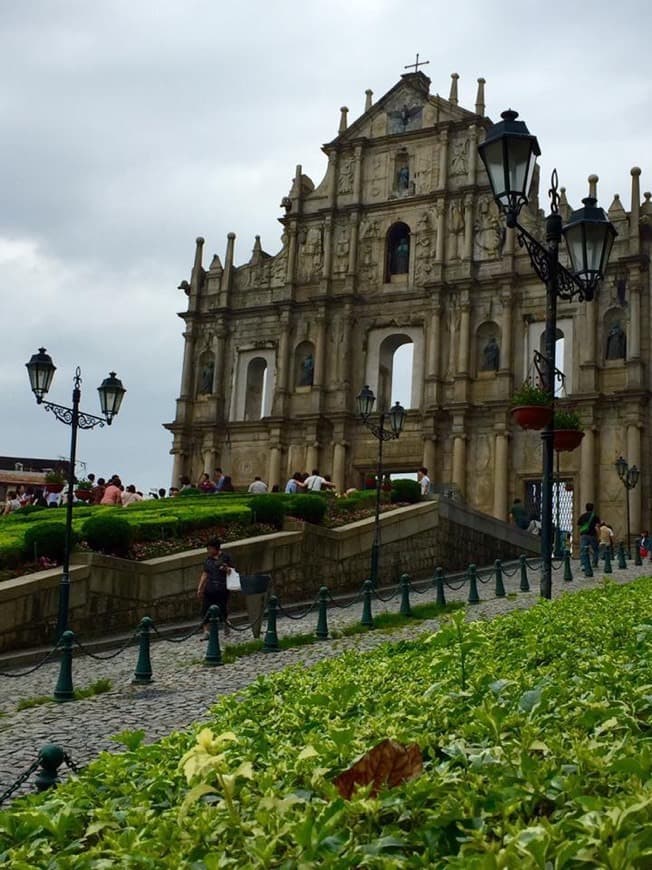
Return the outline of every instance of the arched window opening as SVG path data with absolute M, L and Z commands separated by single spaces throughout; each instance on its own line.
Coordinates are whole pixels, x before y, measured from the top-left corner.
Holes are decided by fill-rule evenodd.
M 260 420 L 264 415 L 264 399 L 266 392 L 267 368 L 267 363 L 265 359 L 260 357 L 256 357 L 250 361 L 247 368 L 246 389 L 245 409 L 244 420 Z
M 315 363 L 314 354 L 314 345 L 309 341 L 303 341 L 296 347 L 294 356 L 295 362 L 294 366 L 295 384 L 295 388 L 302 387 L 312 387 L 314 380 L 314 367 Z
M 410 230 L 406 223 L 401 222 L 397 222 L 390 227 L 387 236 L 386 267 L 386 282 L 390 282 L 393 276 L 407 276 L 409 269 L 410 247 Z
M 379 360 L 378 389 L 378 410 L 388 410 L 397 400 L 406 408 L 412 407 L 413 359 L 414 344 L 409 336 L 402 334 L 388 336 L 380 345 Z

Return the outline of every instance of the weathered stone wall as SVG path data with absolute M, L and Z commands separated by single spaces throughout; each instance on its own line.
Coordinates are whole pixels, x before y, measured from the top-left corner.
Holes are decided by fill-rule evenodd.
M 139 563 L 93 554 L 80 557 L 85 561 L 71 569 L 70 626 L 81 636 L 86 638 L 135 627 L 145 613 L 160 623 L 196 618 L 199 607 L 195 592 L 206 551 L 196 550 Z M 382 545 L 380 576 L 381 584 L 395 582 L 403 571 L 417 577 L 430 575 L 437 564 L 451 571 L 471 563 L 486 564 L 522 553 L 538 553 L 539 540 L 489 517 L 451 503 L 435 500 L 391 511 L 381 515 Z M 290 530 L 232 543 L 228 548 L 241 574 L 271 573 L 275 591 L 284 603 L 311 599 L 323 583 L 333 591 L 356 590 L 368 575 L 374 528 L 373 519 L 365 519 L 334 530 L 292 522 Z M 49 570 L 0 584 L 0 651 L 48 643 L 56 625 L 60 571 Z M 232 611 L 244 609 L 243 597 L 234 594 Z

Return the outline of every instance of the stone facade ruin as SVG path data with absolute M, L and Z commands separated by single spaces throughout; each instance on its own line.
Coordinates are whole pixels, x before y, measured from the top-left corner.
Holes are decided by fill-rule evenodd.
M 265 252 L 257 236 L 249 262 L 235 266 L 235 235 L 229 233 L 224 264 L 216 254 L 205 270 L 202 239 L 198 239 L 190 280 L 181 284 L 187 295 L 183 373 L 175 420 L 166 426 L 173 435 L 174 481 L 222 466 L 238 487 L 249 483 L 256 474 L 281 489 L 292 472 L 317 467 L 342 489 L 359 485 L 375 467 L 376 441 L 355 416 L 355 396 L 368 383 L 385 407 L 390 400 L 394 353 L 406 343 L 414 347 L 406 426 L 400 439 L 385 444 L 386 470 L 400 473 L 426 465 L 436 488 L 453 487 L 475 508 L 504 519 L 514 496 L 538 503 L 541 472 L 541 443 L 536 434 L 519 430 L 510 419 L 510 395 L 533 371 L 533 351 L 541 348 L 545 314 L 545 289 L 533 272 L 527 254 L 499 217 L 477 149 L 491 123 L 485 115 L 484 80 L 479 78 L 474 110 L 463 109 L 458 102 L 458 77 L 454 73 L 448 100 L 430 93 L 430 81 L 421 71 L 407 74 L 377 103 L 368 90 L 364 114 L 348 125 L 348 109 L 342 108 L 338 136 L 323 147 L 329 164 L 317 187 L 298 165 L 289 194 L 281 199 L 282 249 L 273 256 Z M 581 415 L 585 433 L 580 449 L 560 455 L 560 476 L 573 519 L 588 500 L 622 533 L 625 492 L 612 464 L 620 453 L 643 470 L 640 484 L 631 494 L 632 530 L 649 525 L 650 409 L 649 366 L 651 354 L 649 256 L 652 227 L 651 194 L 640 195 L 640 169 L 632 168 L 629 212 L 616 194 L 608 211 L 618 233 L 608 274 L 593 303 L 559 302 L 557 335 L 563 340 L 566 404 Z M 536 174 L 529 205 L 520 217 L 531 234 L 543 239 L 545 202 L 540 202 Z M 562 188 L 561 212 L 566 219 L 571 209 Z

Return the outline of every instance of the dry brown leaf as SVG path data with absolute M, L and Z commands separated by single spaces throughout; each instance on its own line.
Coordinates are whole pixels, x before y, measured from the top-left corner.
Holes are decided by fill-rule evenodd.
M 338 775 L 333 782 L 343 798 L 350 799 L 356 787 L 372 784 L 371 795 L 375 797 L 383 786 L 391 788 L 420 775 L 423 769 L 422 753 L 418 744 L 413 743 L 406 746 L 387 738 L 364 755 L 352 766 Z

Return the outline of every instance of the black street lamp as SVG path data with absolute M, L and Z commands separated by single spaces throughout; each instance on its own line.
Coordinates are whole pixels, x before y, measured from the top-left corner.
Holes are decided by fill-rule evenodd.
M 504 216 L 508 227 L 516 228 L 519 244 L 527 249 L 533 269 L 546 286 L 546 313 L 543 387 L 554 397 L 556 324 L 558 299 L 592 301 L 598 284 L 604 276 L 616 231 L 593 195 L 583 199 L 583 208 L 573 212 L 565 227 L 560 216 L 557 171 L 553 170 L 550 189 L 551 213 L 546 220 L 546 245 L 541 244 L 518 221 L 520 210 L 527 203 L 537 157 L 541 153 L 536 137 L 530 134 L 524 122 L 517 120 L 519 113 L 509 110 L 502 113 L 502 121 L 492 126 L 478 149 L 488 174 L 495 200 Z M 552 551 L 554 452 L 554 423 L 552 419 L 542 433 L 543 446 L 541 543 L 542 563 L 540 590 L 542 598 L 552 598 Z M 559 246 L 563 235 L 572 267 L 568 270 L 559 263 Z
M 627 556 L 631 560 L 631 542 L 630 515 L 630 491 L 635 488 L 639 480 L 640 475 L 640 471 L 635 465 L 630 467 L 624 458 L 621 455 L 614 464 L 617 471 L 618 475 L 626 490 L 626 508 L 627 530 Z
M 98 389 L 100 404 L 104 419 L 80 412 L 79 405 L 81 394 L 81 370 L 77 366 L 73 381 L 72 408 L 47 402 L 43 405 L 47 411 L 51 411 L 58 420 L 72 427 L 67 490 L 64 559 L 59 591 L 59 604 L 56 636 L 58 640 L 67 628 L 69 604 L 70 580 L 69 567 L 72 538 L 72 513 L 74 494 L 77 435 L 78 429 L 91 429 L 97 426 L 111 425 L 113 418 L 118 414 L 123 397 L 126 391 L 115 372 L 111 372 Z M 41 404 L 51 385 L 56 367 L 44 348 L 40 348 L 38 353 L 33 355 L 27 365 L 31 388 L 36 398 L 37 403 Z
M 380 514 L 381 492 L 383 476 L 383 464 L 382 447 L 384 441 L 398 439 L 402 431 L 406 416 L 406 410 L 397 401 L 388 412 L 380 412 L 377 424 L 370 419 L 375 402 L 375 394 L 366 384 L 356 398 L 359 416 L 362 422 L 378 441 L 374 535 L 371 553 L 370 579 L 374 587 L 377 585 L 380 547 Z M 385 427 L 388 422 L 390 427 Z

